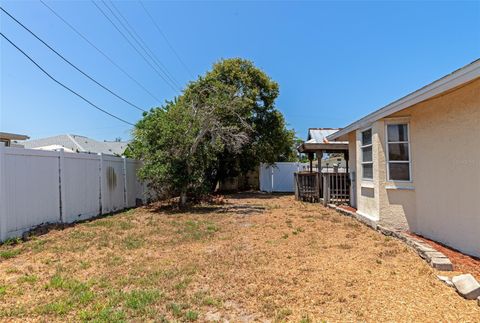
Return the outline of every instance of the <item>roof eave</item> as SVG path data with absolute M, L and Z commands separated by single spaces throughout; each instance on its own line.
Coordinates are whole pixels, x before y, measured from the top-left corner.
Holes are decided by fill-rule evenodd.
M 349 133 L 356 130 L 367 126 L 373 122 L 421 102 L 429 99 L 442 93 L 468 83 L 480 77 L 480 59 L 475 61 L 453 72 L 399 99 L 380 109 L 373 112 L 342 129 L 328 136 L 327 139 L 331 141 L 343 138 Z
M 31 137 L 24 135 L 12 133 L 0 132 L 0 137 L 2 137 L 11 140 L 27 140 Z
M 331 150 L 329 151 L 336 150 L 341 151 L 348 150 L 348 143 L 341 142 L 325 143 L 305 143 L 305 142 L 300 145 L 299 145 L 297 149 L 300 153 L 304 153 L 315 152 L 322 150 Z

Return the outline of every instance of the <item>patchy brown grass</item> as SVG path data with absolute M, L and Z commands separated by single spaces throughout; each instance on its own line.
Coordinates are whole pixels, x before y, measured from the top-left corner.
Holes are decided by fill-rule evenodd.
M 13 321 L 206 321 L 210 320 L 251 321 L 261 320 L 314 322 L 319 321 L 480 321 L 480 309 L 474 301 L 465 301 L 435 277 L 436 272 L 401 242 L 384 236 L 349 218 L 315 204 L 297 202 L 290 196 L 258 194 L 230 195 L 223 204 L 199 206 L 186 212 L 146 207 L 80 224 L 61 230 L 55 230 L 26 242 L 8 244 L 0 247 L 0 320 Z

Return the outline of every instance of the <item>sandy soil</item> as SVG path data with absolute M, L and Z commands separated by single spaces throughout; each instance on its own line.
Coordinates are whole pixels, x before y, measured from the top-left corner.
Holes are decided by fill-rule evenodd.
M 441 273 L 435 271 L 402 242 L 383 236 L 358 222 L 319 205 L 294 201 L 293 196 L 258 194 L 229 195 L 221 205 L 202 205 L 184 212 L 150 206 L 80 224 L 61 230 L 55 230 L 26 242 L 0 246 L 0 319 L 7 321 L 227 321 L 364 322 L 394 321 L 399 322 L 480 322 L 480 308 L 475 301 L 466 301 L 434 276 Z

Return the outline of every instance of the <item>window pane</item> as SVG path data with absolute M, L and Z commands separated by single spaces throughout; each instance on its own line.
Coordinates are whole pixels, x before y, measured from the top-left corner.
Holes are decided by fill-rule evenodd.
M 410 176 L 409 163 L 389 163 L 389 170 L 390 180 L 410 180 Z
M 395 144 L 388 144 L 389 152 L 389 156 L 388 156 L 390 161 L 409 161 L 408 147 L 408 143 L 397 143 Z
M 363 174 L 363 178 L 369 179 L 373 179 L 373 164 L 364 164 L 363 166 L 362 164 Z
M 368 162 L 372 161 L 372 148 L 371 146 L 369 147 L 362 148 L 362 161 L 364 162 Z
M 363 132 L 362 133 L 362 146 L 368 145 L 372 144 L 372 130 L 370 129 Z
M 408 141 L 408 128 L 407 124 L 400 124 L 396 125 L 388 125 L 387 128 L 388 138 L 388 142 Z

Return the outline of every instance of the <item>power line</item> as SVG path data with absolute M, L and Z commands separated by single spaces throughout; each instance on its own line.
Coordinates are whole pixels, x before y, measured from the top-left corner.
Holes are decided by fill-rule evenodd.
M 159 99 L 150 91 L 132 76 L 114 61 L 104 52 L 100 49 L 94 44 L 83 34 L 73 26 L 67 21 L 51 7 L 42 0 L 39 1 L 52 12 L 56 16 L 84 40 L 91 46 L 95 49 L 102 55 L 119 70 L 130 79 L 134 82 L 148 94 L 154 99 L 158 102 L 162 101 Z
M 170 42 L 166 35 L 162 30 L 153 17 L 147 9 L 143 2 L 140 0 L 138 0 L 139 3 L 156 28 L 164 39 L 169 47 L 183 67 L 192 78 L 194 77 L 192 72 L 191 71 L 182 59 L 173 46 Z
M 93 82 L 119 99 L 123 101 L 133 107 L 141 111 L 147 111 L 125 99 L 114 92 L 99 82 L 75 65 L 57 51 L 39 37 L 32 31 L 18 20 L 14 17 L 1 6 L 0 9 L 18 24 L 22 27 L 53 52 L 68 64 Z
M 127 27 L 120 21 L 118 17 L 115 18 L 121 23 L 123 27 L 144 51 L 152 60 L 157 66 L 169 79 L 173 83 L 179 88 L 181 88 L 178 82 L 174 77 L 169 71 L 168 69 L 148 46 L 141 36 L 140 36 L 114 3 L 110 0 L 110 4 L 112 7 L 124 21 Z M 114 16 L 116 16 L 114 12 L 108 6 L 106 1 L 101 0 L 103 4 L 107 7 Z M 129 28 L 130 29 L 132 33 L 129 32 Z
M 112 25 L 120 34 L 127 42 L 141 57 L 153 70 L 170 88 L 176 92 L 179 90 L 173 85 L 154 67 L 150 61 L 146 59 L 146 58 L 128 38 L 110 18 L 104 11 L 102 8 L 100 8 L 94 0 L 90 0 L 94 5 L 100 12 Z
M 127 121 L 103 109 L 90 101 L 55 78 L 37 63 L 33 59 L 14 43 L 2 33 L 0 31 L 0 35 L 6 40 L 29 60 L 38 68 L 52 80 L 67 90 L 80 98 L 96 109 L 120 121 L 132 126 L 136 126 L 134 124 Z

